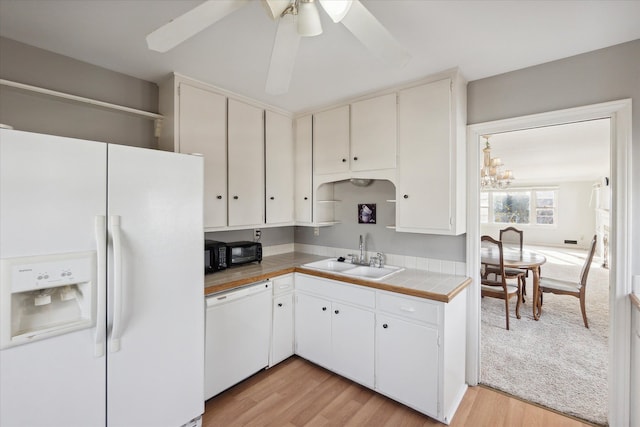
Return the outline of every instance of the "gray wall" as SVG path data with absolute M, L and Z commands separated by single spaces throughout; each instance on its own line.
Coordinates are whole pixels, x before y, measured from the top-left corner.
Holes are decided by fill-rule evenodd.
M 628 98 L 632 98 L 632 132 L 633 136 L 632 149 L 632 161 L 635 166 L 632 170 L 633 194 L 632 236 L 631 240 L 633 258 L 631 267 L 633 274 L 640 274 L 640 39 L 630 42 L 564 59 L 488 78 L 470 82 L 468 86 L 468 123 L 472 124 L 599 103 Z
M 334 198 L 341 201 L 335 205 L 335 218 L 340 224 L 319 228 L 319 236 L 314 236 L 314 230 L 310 227 L 295 227 L 295 243 L 352 249 L 355 253 L 358 249 L 359 235 L 366 236 L 366 251 L 379 251 L 389 254 L 405 255 L 464 262 L 465 258 L 465 236 L 440 236 L 397 232 L 386 227 L 395 223 L 395 204 L 386 201 L 396 198 L 395 187 L 391 182 L 384 180 L 377 180 L 367 187 L 357 187 L 347 181 L 336 183 L 334 187 Z M 357 218 L 358 204 L 376 203 L 376 224 L 359 224 Z
M 261 232 L 261 237 L 260 242 L 265 246 L 270 246 L 293 243 L 294 237 L 294 227 L 260 228 Z M 205 238 L 211 240 L 216 240 L 224 242 L 243 241 L 254 241 L 254 229 L 249 229 L 247 230 L 242 230 L 215 232 L 211 232 L 205 233 Z
M 155 84 L 112 71 L 8 39 L 0 37 L 0 78 L 21 83 L 156 113 L 158 106 L 158 88 Z M 0 89 L 0 123 L 10 125 L 19 130 L 152 148 L 157 146 L 153 131 L 153 121 L 93 107 L 26 93 L 3 85 Z

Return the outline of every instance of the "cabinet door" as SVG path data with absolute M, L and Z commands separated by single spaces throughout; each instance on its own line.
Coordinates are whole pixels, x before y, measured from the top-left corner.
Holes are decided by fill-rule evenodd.
M 296 223 L 312 223 L 312 176 L 313 172 L 312 167 L 312 115 L 307 115 L 296 120 L 295 155 L 295 199 L 294 206 Z
M 294 315 L 293 294 L 289 293 L 280 296 L 274 299 L 273 304 L 273 325 L 272 334 L 270 366 L 274 365 L 293 355 L 294 337 Z
M 451 117 L 451 79 L 446 79 L 421 86 L 400 91 L 398 97 L 398 177 L 396 227 L 397 231 L 418 231 L 449 234 L 452 229 L 452 208 L 453 198 L 452 162 Z
M 350 162 L 352 171 L 360 171 L 396 168 L 397 113 L 396 108 L 396 93 L 390 94 L 358 102 L 351 104 L 351 155 Z
M 269 111 L 265 111 L 265 132 L 266 204 L 266 224 L 273 224 L 287 223 L 293 221 L 294 173 L 294 153 L 292 120 L 288 117 Z
M 176 119 L 179 123 L 179 152 L 184 153 L 198 153 L 204 155 L 204 228 L 224 227 L 227 223 L 227 160 L 226 127 L 227 123 L 226 98 L 218 94 L 183 83 L 179 87 L 179 115 Z
M 329 110 L 314 114 L 313 119 L 313 152 L 314 174 L 325 174 L 349 172 L 349 105 Z
M 332 307 L 332 368 L 338 373 L 350 378 L 359 383 L 369 387 L 374 387 L 374 343 L 375 317 L 374 313 L 366 310 L 333 302 Z
M 299 293 L 296 296 L 295 315 L 295 339 L 296 354 L 315 363 L 328 368 L 331 366 L 331 303 L 327 300 L 305 294 Z
M 376 389 L 398 401 L 438 418 L 438 374 L 439 366 L 438 331 L 434 328 L 389 317 L 379 314 L 377 318 L 376 335 Z
M 229 195 L 228 226 L 260 225 L 264 223 L 264 137 L 263 110 L 258 108 L 229 98 L 228 103 L 228 184 Z

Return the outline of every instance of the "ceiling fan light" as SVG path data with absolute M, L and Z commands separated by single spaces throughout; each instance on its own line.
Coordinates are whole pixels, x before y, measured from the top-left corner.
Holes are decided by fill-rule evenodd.
M 291 3 L 291 0 L 262 0 L 262 3 L 265 7 L 269 16 L 273 19 L 278 19 Z
M 352 0 L 319 0 L 323 8 L 329 16 L 330 16 L 334 23 L 339 23 L 346 15 L 349 11 L 352 4 Z
M 297 29 L 300 36 L 309 37 L 320 35 L 322 32 L 322 28 L 318 10 L 313 0 L 301 0 L 298 6 L 297 25 Z

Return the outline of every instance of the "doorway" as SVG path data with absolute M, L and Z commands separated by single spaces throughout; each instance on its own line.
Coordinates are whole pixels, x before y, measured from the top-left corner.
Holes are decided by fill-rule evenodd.
M 609 187 L 603 185 L 610 173 L 610 118 L 519 130 L 482 136 L 490 142 L 490 156 L 512 172 L 509 185 L 486 179 L 480 191 L 480 233 L 500 240 L 500 229 L 515 227 L 522 232 L 524 250 L 545 257 L 546 261 L 542 266 L 543 276 L 576 282 L 587 257 L 592 239 L 597 230 L 596 217 L 609 215 Z M 504 301 L 492 298 L 483 298 L 481 305 L 481 384 L 602 426 L 607 423 L 607 393 L 609 270 L 602 268 L 600 262 L 593 262 L 587 279 L 586 306 L 589 329 L 584 326 L 578 298 L 545 294 L 544 313 L 539 321 L 534 320 L 532 310 L 533 278 L 529 271 L 525 279 L 527 292 L 520 309 L 521 319 L 516 320 L 514 299 L 510 305 L 510 330 L 506 330 Z M 597 250 L 593 261 L 603 259 L 603 250 Z M 513 248 L 508 238 L 504 243 L 507 248 Z
M 610 319 L 608 378 L 609 386 L 608 395 L 609 399 L 608 421 L 610 425 L 627 425 L 629 421 L 629 404 L 628 374 L 630 367 L 630 302 L 624 296 L 630 292 L 630 244 L 629 240 L 631 187 L 631 100 L 623 100 L 479 124 L 468 125 L 467 144 L 467 272 L 473 281 L 469 289 L 467 381 L 470 385 L 477 385 L 480 380 L 480 322 L 481 316 L 479 276 L 480 272 L 480 237 L 479 204 L 480 175 L 479 171 L 482 135 L 603 118 L 611 118 L 611 172 L 612 210 L 616 213 L 612 220 L 609 238 L 610 242 L 611 278 L 609 305 Z

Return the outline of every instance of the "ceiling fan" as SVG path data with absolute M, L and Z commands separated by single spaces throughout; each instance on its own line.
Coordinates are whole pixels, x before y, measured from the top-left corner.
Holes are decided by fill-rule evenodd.
M 279 21 L 272 51 L 266 85 L 266 92 L 274 95 L 287 93 L 299 44 L 301 37 L 312 37 L 323 33 L 318 10 L 314 0 L 261 0 L 271 18 Z M 320 5 L 335 23 L 341 23 L 374 54 L 387 62 L 401 66 L 405 65 L 410 57 L 407 51 L 400 45 L 383 25 L 357 0 L 319 0 Z M 241 8 L 252 0 L 208 0 L 152 32 L 146 37 L 148 48 L 160 52 L 166 52 L 228 15 Z

